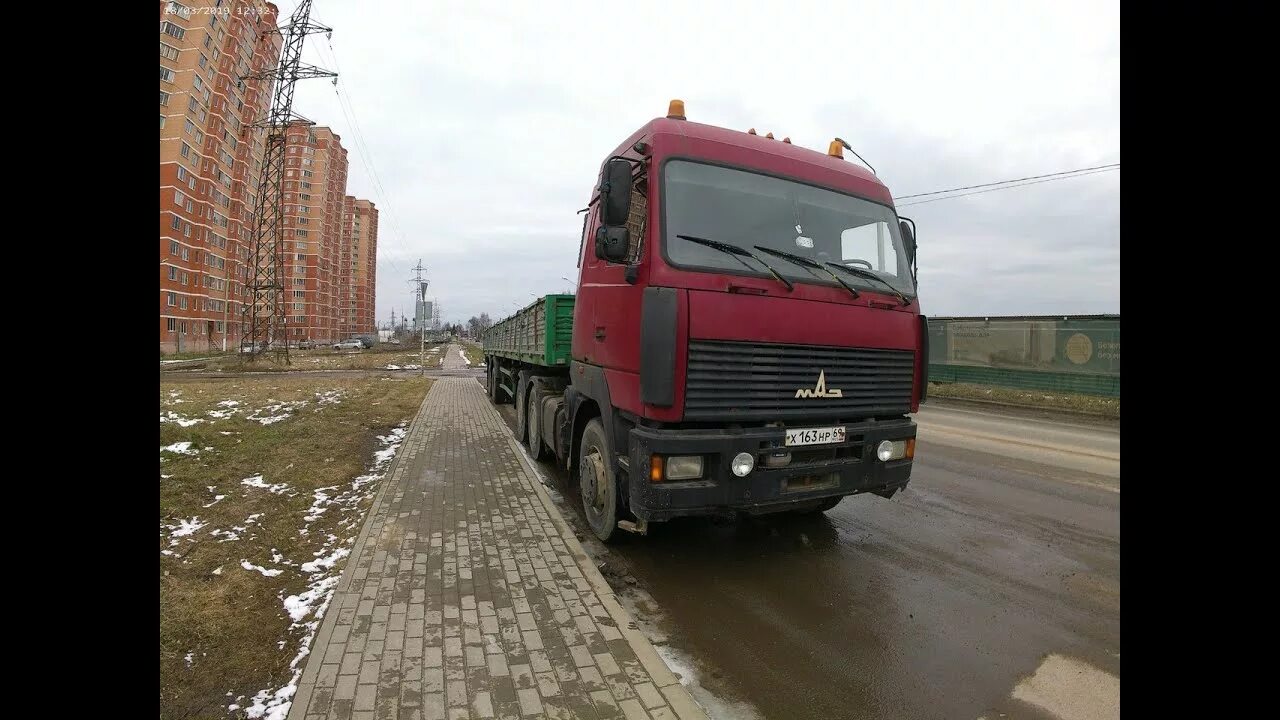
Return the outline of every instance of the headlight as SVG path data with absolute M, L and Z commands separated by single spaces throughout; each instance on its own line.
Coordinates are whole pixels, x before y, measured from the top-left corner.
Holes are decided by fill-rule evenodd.
M 879 443 L 877 447 L 877 457 L 880 461 L 885 462 L 913 457 L 914 447 L 914 438 L 905 440 L 891 441 L 886 440 Z
M 731 464 L 731 469 L 734 474 L 739 477 L 745 477 L 753 470 L 755 462 L 755 456 L 746 452 L 741 452 L 734 457 Z
M 666 458 L 665 463 L 666 480 L 688 480 L 700 478 L 703 474 L 703 456 L 672 456 Z

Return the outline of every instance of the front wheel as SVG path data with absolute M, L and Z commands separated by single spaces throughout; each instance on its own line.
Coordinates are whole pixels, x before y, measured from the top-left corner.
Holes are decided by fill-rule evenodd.
M 592 418 L 583 430 L 578 452 L 579 486 L 585 516 L 592 531 L 602 542 L 609 543 L 615 540 L 620 533 L 617 524 L 618 495 L 615 476 L 607 453 L 603 426 L 599 418 Z

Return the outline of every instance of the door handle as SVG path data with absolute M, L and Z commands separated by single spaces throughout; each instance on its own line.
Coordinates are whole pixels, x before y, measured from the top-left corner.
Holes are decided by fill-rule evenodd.
M 594 336 L 596 340 L 605 340 L 605 331 L 604 327 L 596 327 L 595 329 Z

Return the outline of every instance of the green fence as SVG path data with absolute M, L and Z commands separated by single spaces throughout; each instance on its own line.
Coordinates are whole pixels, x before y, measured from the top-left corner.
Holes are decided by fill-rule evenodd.
M 933 317 L 929 319 L 929 380 L 936 382 L 955 382 L 1116 397 L 1120 395 L 1120 315 L 1098 316 Z

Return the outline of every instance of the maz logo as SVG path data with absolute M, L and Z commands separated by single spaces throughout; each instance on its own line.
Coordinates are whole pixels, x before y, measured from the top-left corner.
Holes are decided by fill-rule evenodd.
M 843 397 L 841 390 L 835 388 L 827 390 L 825 380 L 825 371 L 821 371 L 816 385 L 814 389 L 802 388 L 797 390 L 794 397 L 797 398 L 838 398 Z

